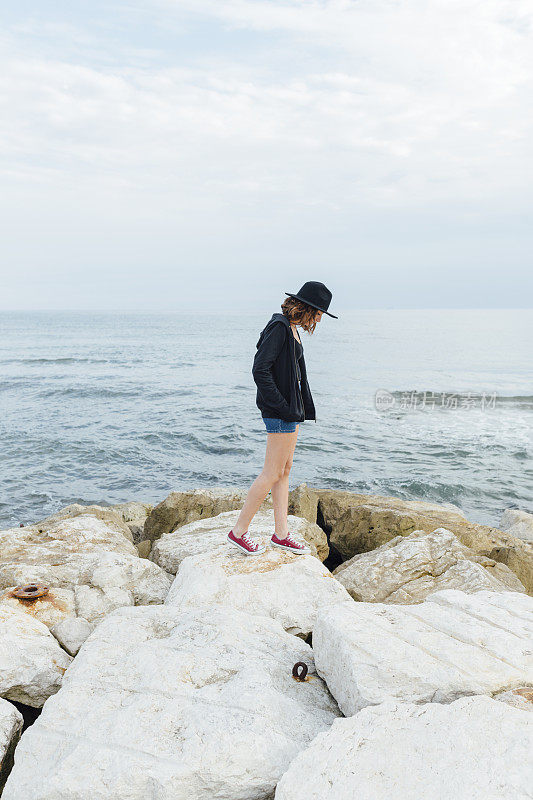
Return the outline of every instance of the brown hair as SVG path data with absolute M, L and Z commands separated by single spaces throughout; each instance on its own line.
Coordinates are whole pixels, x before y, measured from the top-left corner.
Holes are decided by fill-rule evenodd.
M 310 334 L 314 332 L 317 322 L 316 316 L 319 310 L 301 301 L 289 296 L 284 301 L 281 306 L 282 312 L 289 320 L 293 324 L 299 325 Z

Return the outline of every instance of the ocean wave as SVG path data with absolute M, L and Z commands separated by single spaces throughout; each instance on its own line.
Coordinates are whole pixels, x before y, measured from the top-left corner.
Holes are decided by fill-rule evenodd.
M 60 397 L 72 397 L 82 399 L 134 398 L 142 401 L 167 398 L 179 396 L 186 396 L 194 394 L 194 390 L 182 389 L 175 389 L 147 391 L 142 386 L 129 389 L 114 388 L 106 387 L 63 387 L 44 389 L 40 391 L 38 396 L 41 398 Z
M 16 378 L 6 381 L 0 381 L 0 392 L 5 392 L 10 391 L 14 389 L 18 390 L 19 389 L 29 388 L 35 386 L 35 379 L 21 378 Z
M 18 358 L 4 359 L 0 360 L 0 364 L 70 364 L 79 363 L 83 364 L 92 363 L 98 364 L 117 363 L 124 363 L 109 359 L 105 359 L 85 357 L 86 358 L 68 357 L 59 357 L 57 358 Z

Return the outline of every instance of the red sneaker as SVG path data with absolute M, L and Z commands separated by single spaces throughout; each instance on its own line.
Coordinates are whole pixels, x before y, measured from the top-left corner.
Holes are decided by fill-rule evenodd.
M 310 553 L 311 549 L 304 543 L 294 540 L 289 533 L 284 539 L 279 539 L 274 532 L 270 540 L 272 544 L 295 553 L 303 554 Z
M 267 548 L 263 545 L 258 543 L 252 539 L 247 531 L 240 537 L 235 536 L 232 529 L 228 534 L 227 538 L 231 544 L 237 547 L 247 555 L 258 554 L 264 552 Z

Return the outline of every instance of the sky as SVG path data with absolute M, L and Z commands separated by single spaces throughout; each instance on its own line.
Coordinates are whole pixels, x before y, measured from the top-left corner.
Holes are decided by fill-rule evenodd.
M 533 285 L 533 5 L 530 0 L 159 0 L 120 2 L 96 0 L 5 0 L 0 12 L 0 310 L 28 309 L 177 310 L 265 310 L 309 280 L 321 280 L 334 292 L 331 309 L 531 307 Z

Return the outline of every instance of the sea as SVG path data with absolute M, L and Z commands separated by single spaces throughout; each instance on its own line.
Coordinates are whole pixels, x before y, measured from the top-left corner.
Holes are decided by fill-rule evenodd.
M 251 367 L 260 331 L 278 307 L 264 312 L 218 313 L 0 312 L 0 527 L 33 523 L 74 502 L 111 504 L 135 499 L 158 504 L 171 490 L 231 486 L 246 489 L 262 469 L 267 435 L 256 405 Z M 503 509 L 513 506 L 533 512 L 533 378 L 532 374 L 533 310 L 388 310 L 341 311 L 337 320 L 324 315 L 313 335 L 302 333 L 308 376 L 318 418 L 300 425 L 291 475 L 291 488 L 298 484 L 454 504 L 473 521 L 497 526 Z

